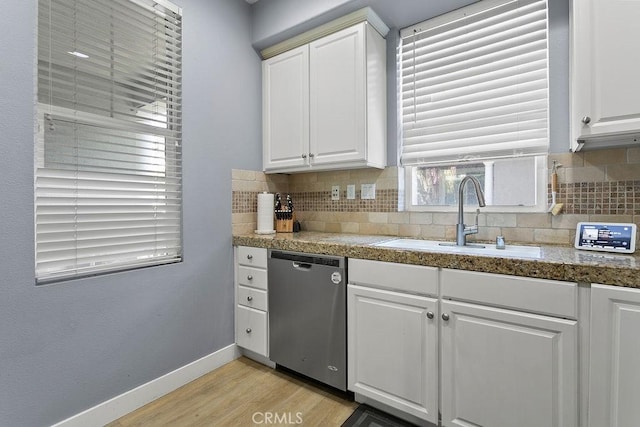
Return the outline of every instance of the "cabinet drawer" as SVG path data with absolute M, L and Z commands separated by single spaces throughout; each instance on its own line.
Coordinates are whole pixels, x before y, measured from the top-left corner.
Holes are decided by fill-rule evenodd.
M 265 290 L 267 290 L 267 271 L 262 269 L 252 268 L 253 267 L 238 266 L 238 284 L 248 286 Z
M 238 246 L 237 249 L 237 260 L 238 264 L 260 268 L 267 268 L 267 249 L 263 248 L 256 248 L 252 247 Z
M 237 311 L 236 336 L 236 341 L 238 346 L 242 347 L 264 356 L 268 356 L 267 330 L 268 326 L 267 314 L 268 313 L 239 305 L 235 307 Z
M 442 297 L 480 303 L 549 315 L 577 319 L 577 284 L 575 283 L 505 275 L 457 270 L 443 269 L 441 273 L 441 283 Z
M 267 296 L 267 292 L 265 291 L 247 287 L 243 286 L 238 286 L 238 299 L 237 303 L 241 305 L 264 311 L 268 311 Z
M 433 267 L 429 267 L 405 264 L 366 260 L 356 259 L 350 258 L 348 262 L 349 274 L 349 283 L 357 285 L 372 286 L 391 289 L 399 291 L 429 295 L 438 295 L 438 269 Z

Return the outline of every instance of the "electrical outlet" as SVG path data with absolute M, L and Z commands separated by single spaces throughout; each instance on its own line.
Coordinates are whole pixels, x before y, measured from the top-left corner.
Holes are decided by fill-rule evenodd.
M 331 191 L 331 199 L 332 201 L 336 201 L 340 199 L 340 186 L 336 185 L 333 185 Z
M 376 185 L 377 184 L 362 184 L 361 187 L 361 199 L 375 199 Z
M 350 200 L 352 200 L 356 198 L 355 189 L 355 185 L 351 184 L 353 185 L 347 185 L 346 194 L 346 198 Z

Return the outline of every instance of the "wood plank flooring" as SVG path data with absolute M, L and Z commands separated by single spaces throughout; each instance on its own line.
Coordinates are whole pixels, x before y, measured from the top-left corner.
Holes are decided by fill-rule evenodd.
M 358 404 L 334 393 L 323 387 L 262 365 L 243 356 L 180 388 L 109 424 L 108 427 L 161 426 L 217 426 L 287 426 L 298 425 L 307 426 L 338 427 L 350 416 Z

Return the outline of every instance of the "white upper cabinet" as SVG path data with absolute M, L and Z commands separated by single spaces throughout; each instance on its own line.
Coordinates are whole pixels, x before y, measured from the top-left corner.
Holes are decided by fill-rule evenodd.
M 289 172 L 370 167 L 384 168 L 386 163 L 386 41 L 369 23 L 365 21 L 320 38 L 293 50 L 282 53 L 263 62 L 263 164 L 265 172 Z
M 365 42 L 366 36 L 365 31 L 376 31 L 364 25 L 358 25 L 338 32 L 310 44 L 310 148 L 311 164 L 315 166 L 330 164 L 337 161 L 366 161 L 367 153 L 366 69 Z M 377 38 L 372 34 L 371 39 Z
M 279 55 L 263 62 L 263 156 L 265 170 L 303 167 L 307 164 L 306 157 L 308 153 L 309 137 L 309 52 L 308 46 L 303 46 Z
M 572 105 L 571 112 L 571 148 L 575 151 L 585 148 L 600 148 L 625 145 L 639 144 L 640 138 L 640 80 L 637 75 L 640 62 L 640 38 L 637 30 L 640 19 L 640 1 L 618 0 L 572 0 L 572 53 L 571 76 Z

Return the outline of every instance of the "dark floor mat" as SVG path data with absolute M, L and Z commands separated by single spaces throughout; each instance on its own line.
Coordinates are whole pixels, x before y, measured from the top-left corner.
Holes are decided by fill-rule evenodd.
M 342 427 L 414 427 L 415 425 L 367 405 L 361 403 L 352 414 L 342 425 Z

